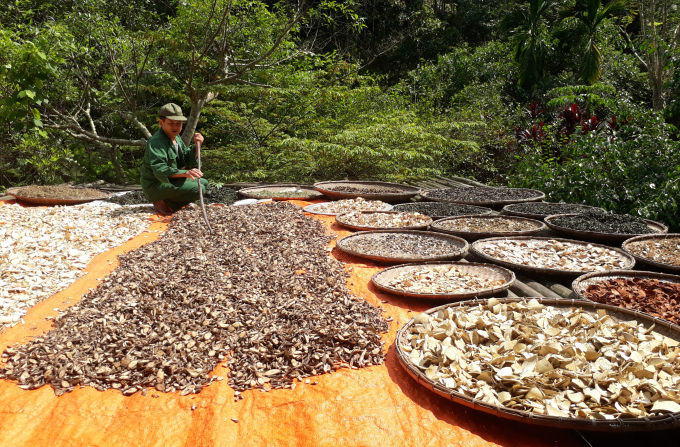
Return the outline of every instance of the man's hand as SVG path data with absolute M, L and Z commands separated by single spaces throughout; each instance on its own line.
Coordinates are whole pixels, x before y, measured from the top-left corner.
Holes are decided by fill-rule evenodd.
M 201 147 L 205 138 L 199 133 L 195 133 L 194 135 L 194 139 L 196 146 L 195 152 L 195 156 L 198 157 L 198 145 L 200 141 Z
M 190 170 L 183 174 L 181 174 L 181 176 L 192 179 L 199 178 L 203 177 L 203 173 L 199 170 L 196 168 L 194 168 Z

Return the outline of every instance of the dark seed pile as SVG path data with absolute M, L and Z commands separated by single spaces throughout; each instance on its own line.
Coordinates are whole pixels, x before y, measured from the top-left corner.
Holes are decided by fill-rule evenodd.
M 29 186 L 21 187 L 15 192 L 21 196 L 35 198 L 58 199 L 95 199 L 93 198 L 103 199 L 107 198 L 109 194 L 96 189 L 82 188 L 73 188 L 69 185 L 31 185 Z
M 427 197 L 444 200 L 450 200 L 458 202 L 491 202 L 513 200 L 525 200 L 540 197 L 542 193 L 538 191 L 534 190 L 518 188 L 471 187 L 461 187 L 459 188 L 448 188 L 431 190 L 427 192 Z
M 555 225 L 575 230 L 603 233 L 630 234 L 645 234 L 657 232 L 646 224 L 642 218 L 636 216 L 605 213 L 589 211 L 575 216 L 571 216 L 555 217 L 549 221 Z
M 606 212 L 604 210 L 583 205 L 577 204 L 552 203 L 542 202 L 526 202 L 509 205 L 505 208 L 509 211 L 536 215 L 540 215 L 544 218 L 550 215 L 578 213 L 589 211 Z
M 168 230 L 160 239 L 120 257 L 121 265 L 96 288 L 85 295 L 82 300 L 55 319 L 55 329 L 24 344 L 8 348 L 2 356 L 8 361 L 0 371 L 0 378 L 18 381 L 22 388 L 31 390 L 50 383 L 58 396 L 84 384 L 100 390 L 115 388 L 127 396 L 151 386 L 162 392 L 196 393 L 213 380 L 209 375 L 219 361 L 229 357 L 229 384 L 238 391 L 253 388 L 283 388 L 291 386 L 293 379 L 330 372 L 346 366 L 359 367 L 380 364 L 384 361 L 383 344 L 379 334 L 389 328 L 380 310 L 350 293 L 346 286 L 346 274 L 341 263 L 327 255 L 327 244 L 330 239 L 320 221 L 302 215 L 299 207 L 286 203 L 273 203 L 247 207 L 211 207 L 207 210 L 215 235 L 206 232 L 197 209 L 184 209 L 175 214 Z
M 248 194 L 264 198 L 281 197 L 286 198 L 309 197 L 314 197 L 321 196 L 321 194 L 315 191 L 308 190 L 296 191 L 280 191 L 262 190 L 260 191 L 248 192 Z
M 108 202 L 116 203 L 120 205 L 150 204 L 151 202 L 146 197 L 142 191 L 133 191 L 125 194 L 117 196 L 113 196 L 106 200 L 110 201 Z
M 415 202 L 413 203 L 408 203 L 395 205 L 393 209 L 394 211 L 405 212 L 417 212 L 431 217 L 434 216 L 453 217 L 463 215 L 478 215 L 490 213 L 492 211 L 487 208 L 449 203 L 441 202 Z
M 332 191 L 352 193 L 363 194 L 392 194 L 407 193 L 410 191 L 403 189 L 394 187 L 382 186 L 378 186 L 358 185 L 354 186 L 344 185 L 336 185 L 328 186 L 324 185 L 323 188 Z
M 351 250 L 368 255 L 377 256 L 399 258 L 407 258 L 411 257 L 444 255 L 459 251 L 461 247 L 453 241 L 449 239 L 433 236 L 414 234 L 397 234 L 381 233 L 369 235 L 371 237 L 351 237 L 347 239 L 343 246 Z
M 204 203 L 207 204 L 221 203 L 222 204 L 230 205 L 239 200 L 237 193 L 234 189 L 225 186 L 219 187 L 214 187 L 209 185 L 204 196 Z

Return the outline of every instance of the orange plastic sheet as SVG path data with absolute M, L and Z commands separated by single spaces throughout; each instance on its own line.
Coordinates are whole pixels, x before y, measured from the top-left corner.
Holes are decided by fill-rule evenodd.
M 384 309 L 385 317 L 392 317 L 389 333 L 385 334 L 387 356 L 384 365 L 355 370 L 345 369 L 312 379 L 317 385 L 299 383 L 295 390 L 249 391 L 243 393 L 244 399 L 234 403 L 234 393 L 227 383 L 225 367 L 219 364 L 213 374 L 224 376 L 225 380 L 214 383 L 197 395 L 161 394 L 159 398 L 152 398 L 152 392 L 125 397 L 116 391 L 99 392 L 89 387 L 80 388 L 57 398 L 49 385 L 33 391 L 23 391 L 14 382 L 0 381 L 0 446 L 193 446 L 481 446 L 492 445 L 515 446 L 568 446 L 580 444 L 572 431 L 547 428 L 512 422 L 464 407 L 429 392 L 416 383 L 399 365 L 392 345 L 396 332 L 409 318 L 432 306 L 426 303 L 381 293 L 370 284 L 370 278 L 380 267 L 343 254 L 334 249 L 331 255 L 346 262 L 351 275 L 347 283 L 353 293 Z M 55 309 L 63 309 L 78 302 L 83 295 L 117 267 L 117 256 L 155 240 L 167 226 L 167 220 L 156 219 L 147 232 L 140 234 L 123 245 L 95 257 L 86 268 L 86 274 L 70 286 L 31 309 L 24 318 L 25 324 L 20 324 L 0 334 L 0 351 L 16 343 L 22 343 L 51 329 L 52 321 L 45 318 L 57 316 Z M 332 216 L 315 216 L 340 237 L 350 233 L 337 225 Z M 310 202 L 292 201 L 303 206 Z

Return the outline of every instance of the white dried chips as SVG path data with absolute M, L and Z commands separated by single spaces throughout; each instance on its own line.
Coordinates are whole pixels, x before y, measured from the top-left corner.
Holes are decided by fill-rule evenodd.
M 490 278 L 471 273 L 455 265 L 446 265 L 444 266 L 422 266 L 415 268 L 404 268 L 397 276 L 386 283 L 387 286 L 408 292 L 423 294 L 468 293 L 472 293 L 500 286 L 507 282 L 501 278 Z
M 386 228 L 395 228 L 415 226 L 425 226 L 432 222 L 431 218 L 422 214 L 413 212 L 404 213 L 394 212 L 350 212 L 337 217 L 338 222 L 350 225 L 363 227 Z
M 403 349 L 410 356 L 408 360 L 434 382 L 464 395 L 490 404 L 539 414 L 572 418 L 605 419 L 643 417 L 656 413 L 680 411 L 680 350 L 677 343 L 634 321 L 617 321 L 601 309 L 595 313 L 576 308 L 558 308 L 542 305 L 536 300 L 503 304 L 491 298 L 486 305 L 452 306 L 430 315 L 422 314 L 417 317 Z
M 545 268 L 569 271 L 605 271 L 619 269 L 624 269 L 628 267 L 628 258 L 623 254 L 605 247 L 594 245 L 548 239 L 502 239 L 477 242 L 475 248 L 485 254 L 501 261 L 538 268 Z
M 377 201 L 366 200 L 360 197 L 355 199 L 346 199 L 333 202 L 321 203 L 314 206 L 314 211 L 318 213 L 340 214 L 355 211 L 380 211 L 390 208 L 387 203 L 381 201 Z
M 0 206 L 0 304 L 0 329 L 9 323 L 15 323 L 33 306 L 44 299 L 65 288 L 82 275 L 81 269 L 87 265 L 93 256 L 121 244 L 148 228 L 150 215 L 137 208 L 125 208 L 115 204 L 96 205 L 90 204 L 65 207 L 37 207 L 25 208 L 15 204 Z

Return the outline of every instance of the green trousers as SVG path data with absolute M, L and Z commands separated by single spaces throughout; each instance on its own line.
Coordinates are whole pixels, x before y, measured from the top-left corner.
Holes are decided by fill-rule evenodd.
M 184 206 L 199 199 L 199 194 L 198 183 L 196 179 L 178 178 L 171 178 L 169 183 L 163 183 L 159 182 L 151 185 L 147 188 L 143 188 L 143 192 L 148 199 L 153 202 L 163 200 L 173 212 Z M 204 195 L 208 184 L 208 179 L 202 178 L 200 181 L 203 188 Z

